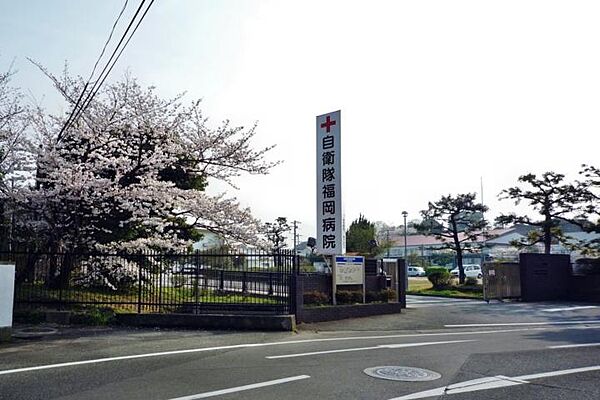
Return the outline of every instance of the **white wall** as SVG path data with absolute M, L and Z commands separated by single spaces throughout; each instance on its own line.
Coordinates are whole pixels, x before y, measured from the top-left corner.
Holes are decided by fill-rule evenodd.
M 14 281 L 15 267 L 14 265 L 6 264 L 0 264 L 0 328 L 8 327 L 12 327 L 13 311 Z

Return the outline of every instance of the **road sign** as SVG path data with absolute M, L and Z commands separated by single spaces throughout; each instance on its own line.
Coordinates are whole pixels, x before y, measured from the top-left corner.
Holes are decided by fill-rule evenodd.
M 358 284 L 360 285 L 364 284 L 364 257 L 353 257 L 335 256 L 336 280 L 337 285 L 354 285 Z
M 367 302 L 366 301 L 365 267 L 365 259 L 361 256 L 335 256 L 334 259 L 332 271 L 332 282 L 333 302 L 334 306 L 337 303 L 336 299 L 337 285 L 362 285 L 363 297 L 363 303 Z

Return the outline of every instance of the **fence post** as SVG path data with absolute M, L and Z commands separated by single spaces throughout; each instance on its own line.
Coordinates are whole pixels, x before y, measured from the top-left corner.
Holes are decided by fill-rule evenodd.
M 247 291 L 247 271 L 243 271 L 242 276 L 242 293 L 246 293 Z
M 165 266 L 164 260 L 163 259 L 164 255 L 162 254 L 159 255 L 157 251 L 154 251 L 153 254 L 155 256 L 153 261 L 156 263 L 158 258 L 159 278 L 159 282 L 158 303 L 157 310 L 159 313 L 162 312 L 162 306 L 163 298 L 162 294 L 163 290 L 163 280 L 164 278 L 163 273 L 163 269 Z
M 195 305 L 194 309 L 196 313 L 198 313 L 200 300 L 200 287 L 199 274 L 200 266 L 198 262 L 198 250 L 195 251 L 194 264 L 195 278 L 194 282 L 195 298 Z
M 299 272 L 299 255 L 295 254 L 293 254 L 293 261 L 292 266 L 293 270 L 293 274 L 298 274 Z
M 59 289 L 59 297 L 58 295 L 59 301 L 58 306 L 58 310 L 61 311 L 63 310 L 62 297 L 62 291 L 63 279 L 61 275 L 61 280 L 60 278 L 58 283 Z M 63 255 L 60 272 L 63 273 L 64 261 L 65 255 Z
M 142 267 L 141 262 L 142 258 L 141 254 L 138 254 L 138 311 L 137 309 L 138 314 L 141 314 L 142 302 Z

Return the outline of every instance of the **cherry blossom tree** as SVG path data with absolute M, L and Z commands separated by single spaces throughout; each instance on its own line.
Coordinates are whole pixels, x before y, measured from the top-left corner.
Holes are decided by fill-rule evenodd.
M 11 86 L 11 79 L 15 72 L 11 64 L 7 70 L 0 73 L 0 212 L 1 230 L 0 234 L 3 239 L 2 248 L 5 249 L 12 233 L 12 221 L 14 216 L 10 206 L 11 194 L 24 178 L 24 174 L 19 174 L 18 171 L 25 171 L 28 164 L 29 142 L 25 136 L 25 132 L 29 124 L 29 108 L 24 105 L 23 96 L 19 90 Z
M 182 95 L 166 100 L 159 97 L 153 87 L 144 88 L 133 78 L 127 75 L 121 81 L 104 87 L 94 98 L 71 127 L 62 130 L 69 115 L 49 115 L 39 108 L 32 113 L 32 130 L 36 143 L 30 155 L 36 169 L 29 173 L 29 183 L 13 193 L 14 205 L 21 215 L 19 230 L 24 241 L 37 250 L 58 251 L 134 251 L 150 249 L 166 251 L 187 249 L 199 237 L 198 228 L 214 232 L 233 242 L 249 243 L 257 240 L 261 225 L 248 208 L 242 208 L 236 199 L 225 195 L 210 196 L 203 190 L 211 180 L 222 180 L 235 188 L 233 180 L 243 174 L 267 174 L 277 163 L 265 159 L 272 146 L 256 149 L 251 144 L 256 132 L 256 124 L 248 128 L 231 126 L 227 120 L 215 128 L 210 127 L 200 108 L 200 101 L 184 104 Z M 72 109 L 86 84 L 81 78 L 73 78 L 65 71 L 60 77 L 43 70 Z M 22 168 L 22 174 L 28 174 L 27 168 Z

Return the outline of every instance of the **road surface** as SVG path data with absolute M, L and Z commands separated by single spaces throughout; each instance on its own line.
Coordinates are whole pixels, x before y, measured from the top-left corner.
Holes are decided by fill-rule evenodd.
M 599 399 L 600 393 L 600 305 L 569 303 L 491 303 L 410 296 L 406 313 L 325 323 L 301 325 L 298 333 L 259 333 L 125 329 L 109 328 L 87 329 L 59 328 L 59 334 L 35 341 L 19 340 L 0 348 L 0 399 L 133 399 L 186 400 L 205 398 L 230 399 L 511 399 Z M 366 374 L 365 370 L 374 368 L 393 376 L 407 370 L 375 367 L 410 367 L 426 369 L 440 375 L 435 380 L 410 382 L 377 378 Z

